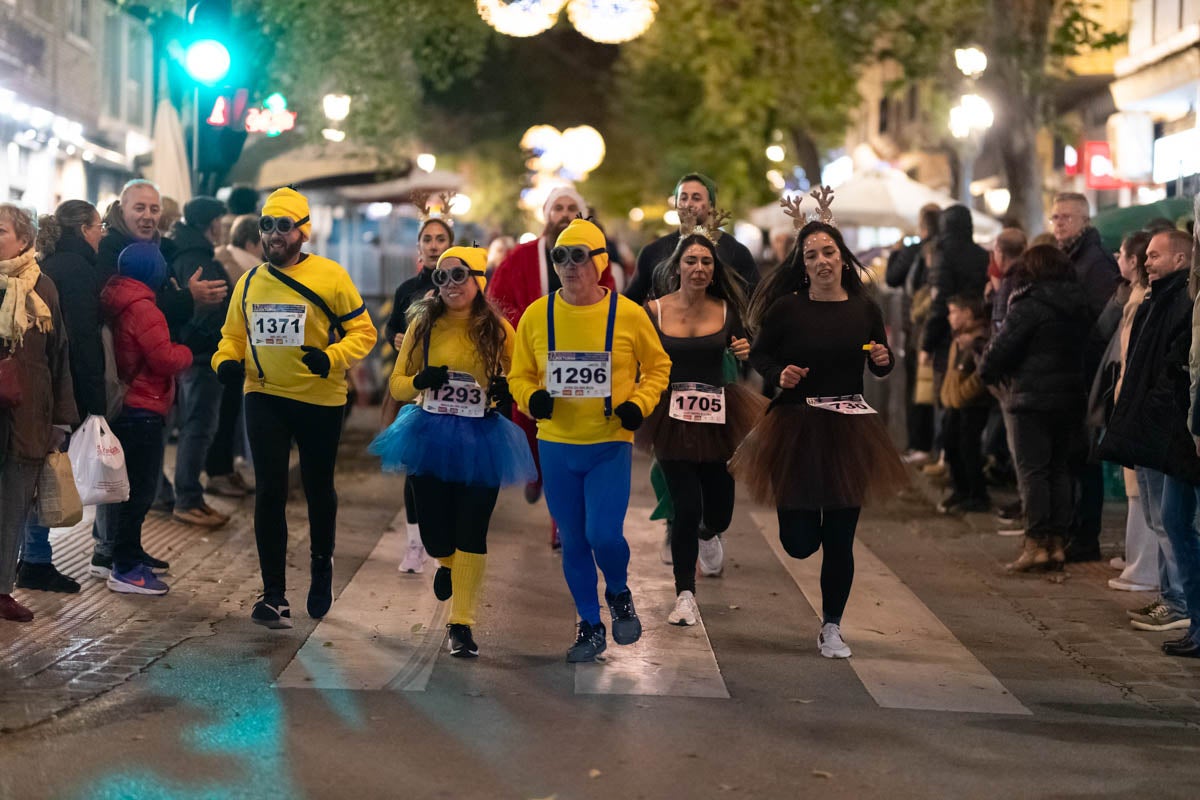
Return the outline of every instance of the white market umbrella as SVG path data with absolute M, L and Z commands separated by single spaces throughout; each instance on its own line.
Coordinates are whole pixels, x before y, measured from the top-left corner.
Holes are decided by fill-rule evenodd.
M 959 202 L 951 196 L 913 180 L 900 170 L 881 165 L 856 174 L 834 188 L 833 213 L 839 226 L 887 227 L 899 229 L 907 233 L 915 233 L 919 226 L 919 213 L 922 206 L 932 203 L 944 209 Z M 785 224 L 791 221 L 776 204 L 755 209 L 750 215 L 751 221 L 764 228 Z M 983 240 L 994 238 L 1001 229 L 1000 223 L 988 215 L 972 210 L 975 239 Z M 804 212 L 816 212 L 816 202 L 805 194 L 803 208 Z
M 147 171 L 148 176 L 158 187 L 162 195 L 175 199 L 181 207 L 192 198 L 191 176 L 181 122 L 175 107 L 167 98 L 161 98 L 158 103 L 154 121 L 152 159 L 151 167 Z

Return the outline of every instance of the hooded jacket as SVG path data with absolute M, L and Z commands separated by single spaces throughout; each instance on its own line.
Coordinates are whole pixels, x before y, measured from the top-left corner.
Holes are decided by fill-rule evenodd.
M 1188 356 L 1191 339 L 1191 302 L 1187 293 L 1188 270 L 1183 269 L 1155 280 L 1134 318 L 1121 390 L 1099 450 L 1100 457 L 1130 467 L 1141 466 L 1159 471 L 1194 484 L 1200 484 L 1200 463 L 1187 423 L 1189 400 Z
M 1084 288 L 1093 317 L 1099 317 L 1121 280 L 1119 269 L 1113 256 L 1104 249 L 1099 231 L 1089 225 L 1077 240 L 1065 251 L 1074 268 L 1080 285 Z
M 170 275 L 174 277 L 178 285 L 185 286 L 198 267 L 202 270 L 202 280 L 220 280 L 225 282 L 228 289 L 233 290 L 226 271 L 215 258 L 215 247 L 202 231 L 179 220 L 173 226 L 170 238 L 174 245 L 174 255 L 168 263 Z M 196 364 L 208 364 L 220 341 L 222 328 L 229 305 L 229 294 L 219 305 L 208 307 L 194 307 L 194 313 L 182 324 L 171 324 L 172 339 L 192 350 Z
M 101 340 L 97 333 L 101 324 L 100 294 L 107 280 L 97 262 L 97 253 L 83 238 L 72 232 L 66 232 L 59 238 L 53 253 L 41 263 L 42 272 L 52 279 L 58 290 L 60 304 L 70 342 L 70 368 L 76 405 L 81 416 L 105 414 L 107 409 L 104 376 L 104 354 Z
M 117 275 L 110 279 L 101 293 L 101 306 L 113 332 L 115 356 L 119 377 L 128 387 L 124 403 L 127 408 L 139 409 L 165 416 L 173 404 L 175 389 L 175 376 L 193 363 L 192 353 L 187 347 L 172 343 L 166 319 L 156 303 L 155 294 L 148 286 L 134 279 Z
M 1017 412 L 1076 410 L 1082 415 L 1087 387 L 1084 378 L 1083 350 L 1091 324 L 1084 290 L 1075 281 L 1045 281 L 1022 286 L 1013 292 L 1004 325 L 994 336 L 984 353 L 979 368 L 979 374 L 985 384 L 993 385 L 1007 382 L 1008 389 L 1002 401 L 1006 410 Z
M 944 209 L 941 215 L 938 245 L 930 278 L 933 287 L 930 314 L 925 326 L 921 349 L 928 353 L 945 356 L 953 337 L 948 318 L 948 301 L 955 296 L 982 297 L 988 280 L 989 257 L 986 251 L 973 241 L 973 223 L 968 209 L 960 204 Z
M 141 240 L 134 236 L 125 225 L 119 202 L 114 202 L 103 219 L 107 230 L 98 247 L 97 264 L 105 281 L 118 274 L 117 264 L 120 253 L 129 245 Z M 194 307 L 191 295 L 187 288 L 187 281 L 175 284 L 169 278 L 164 286 L 157 289 L 156 301 L 172 329 L 181 327 L 191 318 Z M 154 240 L 159 245 L 168 264 L 172 264 L 175 254 L 175 244 L 169 239 L 164 239 L 156 233 Z

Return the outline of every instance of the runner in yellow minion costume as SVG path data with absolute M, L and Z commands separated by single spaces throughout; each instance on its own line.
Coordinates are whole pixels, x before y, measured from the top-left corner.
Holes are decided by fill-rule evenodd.
M 300 251 L 312 230 L 306 197 L 289 187 L 272 192 L 264 206 L 259 226 L 266 262 L 243 275 L 235 286 L 219 346 L 210 363 L 223 384 L 244 384 L 246 424 L 256 474 L 255 532 L 265 590 L 250 615 L 255 623 L 271 628 L 292 627 L 285 582 L 287 534 L 288 459 L 293 440 L 298 446 L 302 481 L 307 499 L 311 546 L 311 582 L 307 603 L 308 614 L 316 619 L 325 616 L 332 602 L 332 567 L 337 511 L 334 475 L 347 395 L 346 370 L 365 357 L 376 343 L 376 331 L 360 295 L 346 271 L 336 261 Z
M 434 578 L 434 594 L 441 600 L 452 599 L 447 642 L 452 657 L 476 657 L 479 650 L 472 633 L 487 558 L 486 535 L 501 485 L 524 484 L 536 478 L 536 469 L 525 435 L 510 419 L 512 400 L 505 375 L 511 363 L 515 335 L 513 329 L 485 296 L 487 250 L 471 247 L 451 247 L 441 255 L 431 276 L 437 294 L 414 303 L 408 312 L 409 323 L 390 382 L 391 395 L 398 401 L 420 401 L 403 407 L 394 422 L 373 441 L 369 451 L 382 457 L 384 470 L 407 473 L 414 494 L 417 521 L 424 547 L 440 564 Z
M 606 237 L 593 222 L 575 218 L 558 238 L 550 256 L 563 288 L 532 303 L 520 320 L 510 379 L 512 393 L 521 408 L 537 421 L 546 503 L 560 530 L 564 573 L 580 618 L 576 640 L 566 656 L 569 662 L 593 661 L 606 648 L 606 630 L 600 618 L 596 566 L 604 575 L 615 643 L 631 644 L 640 637 L 641 627 L 627 582 L 629 548 L 622 531 L 629 498 L 633 433 L 657 404 L 669 381 L 670 361 L 649 318 L 637 304 L 599 285 L 599 277 L 608 264 Z

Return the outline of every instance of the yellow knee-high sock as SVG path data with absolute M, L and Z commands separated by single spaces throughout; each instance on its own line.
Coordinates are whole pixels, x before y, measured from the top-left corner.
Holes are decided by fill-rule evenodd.
M 453 594 L 451 601 L 450 623 L 455 624 L 474 625 L 478 601 L 481 591 L 487 557 L 485 554 L 480 554 L 457 551 L 454 557 L 454 567 L 452 576 Z
M 453 554 L 447 557 L 440 557 L 436 559 L 440 566 L 453 569 L 455 561 L 455 555 Z

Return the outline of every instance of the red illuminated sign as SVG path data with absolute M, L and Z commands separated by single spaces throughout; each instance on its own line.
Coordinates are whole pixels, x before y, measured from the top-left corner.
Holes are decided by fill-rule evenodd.
M 1097 190 L 1108 190 L 1119 189 L 1131 186 L 1131 184 L 1116 177 L 1114 168 L 1111 158 L 1111 151 L 1108 141 L 1086 141 L 1083 147 L 1083 166 L 1087 188 Z

